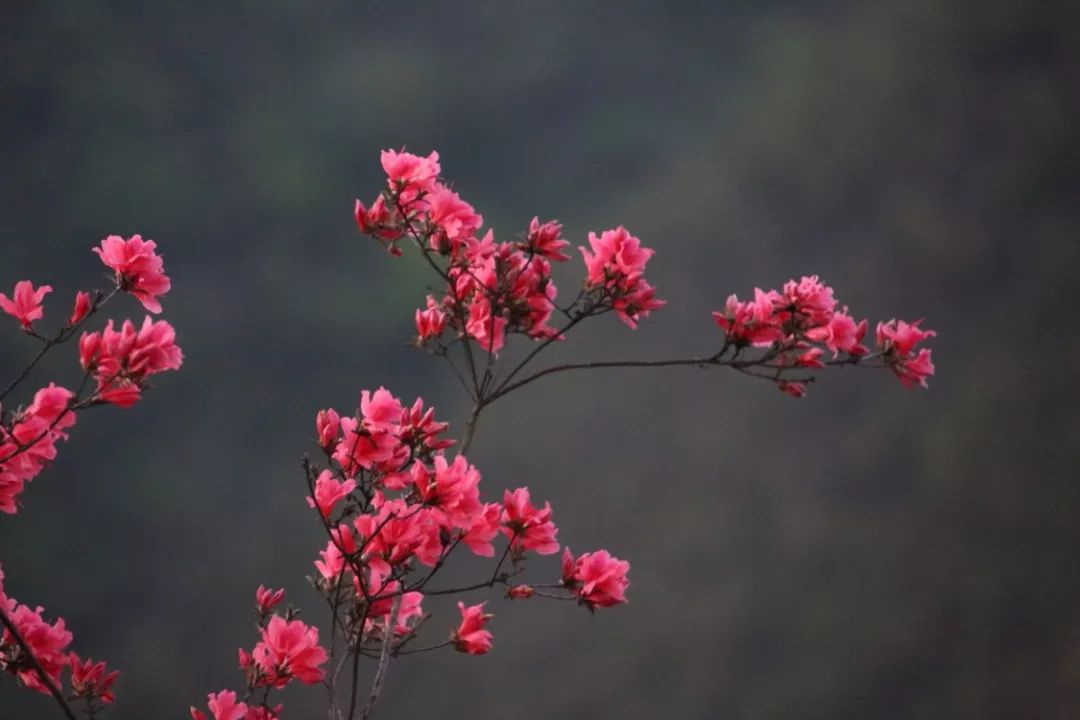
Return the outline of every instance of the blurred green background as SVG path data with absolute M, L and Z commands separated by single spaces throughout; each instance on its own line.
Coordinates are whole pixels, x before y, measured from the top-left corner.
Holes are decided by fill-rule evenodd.
M 100 264 L 88 249 L 109 232 L 158 240 L 175 287 L 164 303 L 187 357 L 134 411 L 104 410 L 83 417 L 56 464 L 27 489 L 21 514 L 0 519 L 0 556 L 11 595 L 69 619 L 77 650 L 123 669 L 112 720 L 181 717 L 208 692 L 239 685 L 235 648 L 254 644 L 250 610 L 256 584 L 281 586 L 317 620 L 318 600 L 302 580 L 323 540 L 306 506 L 298 458 L 308 448 L 317 408 L 355 408 L 360 390 L 385 385 L 407 400 L 421 394 L 457 423 L 468 410 L 447 368 L 405 347 L 429 278 L 416 256 L 394 260 L 354 231 L 352 199 L 371 200 L 382 182 L 379 149 L 439 150 L 445 173 L 505 240 L 536 215 L 559 218 L 577 245 L 589 231 L 625 224 L 657 251 L 649 275 L 670 304 L 633 333 L 608 316 L 552 354 L 567 359 L 676 356 L 710 351 L 719 337 L 709 315 L 728 295 L 819 272 L 858 316 L 920 318 L 939 331 L 931 392 L 907 392 L 887 373 L 833 371 L 801 402 L 733 373 L 684 370 L 558 376 L 525 389 L 488 411 L 472 453 L 490 494 L 525 483 L 555 507 L 562 540 L 578 551 L 602 546 L 632 561 L 631 605 L 592 616 L 572 606 L 492 601 L 497 649 L 488 657 L 420 656 L 393 665 L 379 717 L 588 718 L 1074 718 L 1080 714 L 1080 427 L 1076 407 L 1080 243 L 1080 13 L 1073 2 L 960 1 L 649 3 L 11 2 L 0 25 L 0 289 L 26 278 L 55 285 L 48 316 L 65 317 L 75 289 L 100 284 Z M 1 680 L 0 719 L 58 717 L 50 701 Z M 8 377 L 35 352 L 10 321 L 0 352 L 0 369 Z M 321 690 L 288 696 L 287 718 L 321 718 Z M 35 378 L 72 382 L 77 370 L 72 347 Z M 533 563 L 534 578 L 556 575 L 556 559 Z M 142 317 L 141 307 L 124 298 L 112 314 Z M 454 614 L 431 621 L 437 636 Z M 571 295 L 577 263 L 561 285 Z

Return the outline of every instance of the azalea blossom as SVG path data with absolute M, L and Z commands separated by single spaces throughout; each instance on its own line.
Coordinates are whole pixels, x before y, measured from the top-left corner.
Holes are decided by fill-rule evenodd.
M 268 613 L 283 600 L 285 593 L 284 589 L 275 590 L 267 588 L 260 584 L 256 591 L 256 608 L 260 615 L 264 615 Z
M 574 591 L 580 601 L 591 609 L 598 607 L 609 607 L 626 602 L 625 592 L 629 585 L 628 579 L 629 563 L 612 556 L 605 550 L 587 553 L 575 558 L 567 547 L 563 552 L 562 567 L 562 581 L 565 586 Z
M 101 259 L 104 264 L 115 271 L 117 283 L 121 289 L 131 294 L 138 299 L 149 312 L 157 314 L 162 310 L 158 297 L 167 293 L 171 287 L 170 278 L 163 272 L 163 260 L 156 252 L 156 243 L 151 240 L 145 241 L 137 233 L 127 240 L 115 235 L 110 235 L 103 240 L 100 246 L 92 249 Z
M 267 676 L 267 682 L 278 688 L 284 687 L 292 678 L 308 684 L 322 681 L 324 674 L 319 666 L 327 661 L 327 653 L 318 643 L 318 629 L 299 620 L 287 621 L 279 616 L 274 616 L 262 630 L 262 640 L 256 646 L 252 654 L 255 663 Z
M 175 331 L 167 321 L 153 321 L 148 315 L 138 331 L 130 320 L 125 320 L 120 329 L 116 330 L 111 319 L 102 332 L 83 333 L 79 342 L 80 362 L 84 369 L 93 373 L 98 385 L 97 396 L 102 400 L 123 407 L 131 407 L 140 397 L 143 384 L 152 375 L 169 370 L 179 369 L 183 360 L 182 350 L 175 343 Z
M 82 660 L 75 653 L 71 653 L 69 657 L 72 690 L 76 696 L 89 700 L 96 700 L 104 704 L 111 704 L 115 699 L 115 695 L 112 691 L 111 687 L 119 675 L 119 671 L 106 672 L 106 663 L 102 661 L 96 663 L 91 659 Z
M 72 313 L 68 321 L 68 325 L 72 326 L 76 325 L 86 317 L 91 309 L 92 302 L 89 293 L 82 291 L 77 291 Z
M 355 479 L 350 478 L 340 482 L 330 470 L 323 470 L 316 480 L 314 490 L 314 500 L 310 495 L 307 499 L 309 506 L 313 508 L 317 507 L 320 513 L 324 518 L 328 518 L 337 504 L 351 493 L 357 486 Z
M 33 321 L 41 319 L 44 314 L 42 303 L 45 296 L 52 291 L 52 287 L 48 285 L 43 285 L 35 289 L 31 281 L 25 280 L 16 283 L 11 299 L 5 294 L 0 292 L 0 309 L 19 320 L 23 330 L 31 330 Z
M 474 655 L 486 654 L 492 647 L 492 633 L 483 628 L 494 615 L 482 612 L 486 602 L 466 607 L 460 600 L 457 604 L 462 617 L 459 625 L 451 635 L 451 641 L 456 649 L 461 652 Z
M 504 492 L 503 509 L 503 533 L 511 538 L 514 546 L 533 550 L 542 556 L 558 552 L 559 546 L 556 537 L 558 530 L 551 520 L 552 510 L 549 502 L 540 510 L 531 504 L 528 488 L 524 487 Z

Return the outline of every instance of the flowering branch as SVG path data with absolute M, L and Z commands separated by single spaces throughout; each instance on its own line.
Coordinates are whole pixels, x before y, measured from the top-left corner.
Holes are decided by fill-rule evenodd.
M 269 707 L 266 694 L 295 680 L 327 687 L 330 719 L 370 719 L 394 657 L 449 648 L 474 656 L 489 653 L 494 643 L 484 602 L 470 606 L 458 601 L 460 620 L 445 640 L 413 646 L 431 615 L 421 608 L 425 596 L 456 595 L 503 585 L 510 600 L 540 598 L 574 602 L 591 611 L 626 603 L 629 563 L 601 550 L 576 555 L 559 543 L 550 505 L 536 506 L 527 487 L 504 491 L 501 502 L 485 502 L 480 495 L 480 473 L 468 460 L 482 412 L 497 400 L 548 375 L 575 370 L 644 367 L 725 367 L 770 382 L 787 395 L 803 397 L 813 370 L 842 365 L 889 368 L 907 385 L 924 385 L 933 372 L 929 349 L 916 347 L 934 334 L 915 323 L 894 320 L 877 324 L 875 352 L 862 343 L 869 323 L 855 320 L 815 275 L 787 282 L 778 290 L 755 290 L 753 301 L 729 296 L 723 311 L 713 312 L 720 348 L 715 354 L 675 359 L 574 361 L 529 371 L 541 352 L 592 318 L 613 313 L 631 328 L 666 304 L 643 277 L 653 251 L 622 227 L 588 235 L 589 246 L 580 248 L 586 275 L 569 305 L 559 304 L 551 264 L 569 260 L 560 223 L 534 218 L 519 241 L 496 243 L 492 231 L 481 232 L 483 218 L 440 178 L 439 158 L 385 150 L 381 157 L 388 183 L 369 207 L 357 201 L 354 215 L 360 231 L 375 238 L 397 256 L 399 240 L 414 246 L 446 289 L 415 311 L 415 347 L 444 360 L 472 403 L 455 457 L 445 452 L 456 443 L 443 437 L 448 428 L 419 397 L 410 407 L 384 388 L 361 391 L 359 406 L 350 414 L 327 408 L 316 414 L 315 435 L 326 461 L 303 460 L 307 499 L 327 537 L 311 582 L 330 610 L 328 651 L 318 643 L 318 629 L 297 619 L 292 607 L 283 615 L 272 612 L 281 592 L 268 599 L 263 587 L 256 593 L 261 640 L 252 652 L 239 652 L 249 694 L 240 702 L 230 690 L 208 695 L 208 707 L 216 720 L 266 720 L 279 717 L 280 706 Z M 507 538 L 490 573 L 478 582 L 430 591 L 427 587 L 462 547 L 481 557 L 496 559 L 495 538 Z M 532 555 L 553 555 L 563 549 L 559 582 L 513 584 Z M 515 335 L 534 343 L 519 361 L 504 370 L 501 353 Z M 361 657 L 376 660 L 367 701 L 359 708 Z M 351 660 L 351 682 L 347 692 L 337 687 L 340 674 Z M 559 329 L 550 324 L 556 313 L 566 320 Z M 249 703 L 259 688 L 264 696 L 259 705 Z M 192 708 L 193 720 L 205 720 L 205 714 Z
M 18 509 L 17 499 L 27 483 L 34 479 L 57 454 L 56 442 L 68 439 L 66 431 L 76 423 L 78 411 L 107 403 L 127 407 L 137 401 L 151 374 L 179 368 L 183 359 L 172 328 L 166 321 L 152 322 L 148 316 L 139 332 L 129 320 L 117 332 L 111 319 L 102 332 L 84 332 L 78 344 L 82 378 L 75 392 L 52 383 L 36 392 L 29 407 L 0 411 L 0 512 L 15 514 Z M 106 671 L 105 663 L 82 658 L 66 649 L 73 639 L 62 618 L 51 624 L 42 619 L 42 607 L 35 610 L 6 596 L 0 583 L 0 670 L 14 674 L 24 686 L 52 696 L 70 720 L 76 716 L 69 702 L 79 700 L 90 719 L 115 699 L 111 687 L 119 673 Z M 0 310 L 17 319 L 23 331 L 43 344 L 33 359 L 0 393 L 0 402 L 21 386 L 50 350 L 69 341 L 83 325 L 119 292 L 129 292 L 154 314 L 162 309 L 156 297 L 168 292 L 170 283 L 153 243 L 134 236 L 128 240 L 109 235 L 94 251 L 115 274 L 115 286 L 107 293 L 78 291 L 69 320 L 50 337 L 37 332 L 32 324 L 44 317 L 43 299 L 53 289 L 46 284 L 35 289 L 30 281 L 18 281 L 11 298 L 0 292 Z M 70 697 L 65 697 L 60 673 L 70 671 Z M 82 395 L 91 377 L 97 382 L 94 391 Z

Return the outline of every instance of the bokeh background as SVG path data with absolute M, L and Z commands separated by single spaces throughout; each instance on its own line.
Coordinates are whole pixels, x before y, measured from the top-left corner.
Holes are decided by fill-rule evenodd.
M 1080 715 L 1080 423 L 1076 409 L 1080 243 L 1080 14 L 1070 2 L 949 1 L 652 3 L 36 2 L 11 0 L 0 23 L 0 288 L 27 277 L 56 286 L 47 313 L 65 317 L 75 289 L 103 284 L 91 247 L 109 232 L 157 239 L 176 288 L 164 299 L 187 359 L 136 408 L 86 414 L 56 463 L 24 493 L 25 511 L 0 520 L 0 554 L 10 594 L 70 620 L 77 649 L 123 669 L 113 720 L 181 717 L 208 692 L 239 685 L 234 650 L 254 643 L 250 609 L 256 584 L 284 585 L 312 620 L 323 618 L 303 579 L 323 539 L 306 507 L 298 457 L 309 448 L 317 408 L 355 408 L 360 390 L 385 385 L 407 400 L 421 394 L 455 422 L 468 410 L 446 367 L 404 346 L 430 278 L 416 256 L 394 259 L 354 231 L 351 202 L 378 192 L 380 148 L 439 149 L 445 173 L 505 240 L 537 215 L 562 219 L 571 238 L 623 223 L 657 250 L 649 275 L 670 304 L 632 333 L 608 316 L 551 355 L 568 359 L 677 356 L 709 351 L 719 338 L 708 314 L 729 294 L 819 272 L 859 316 L 920 318 L 939 331 L 931 392 L 906 391 L 889 374 L 838 369 L 797 402 L 736 373 L 680 370 L 557 376 L 506 399 L 484 416 L 472 454 L 491 493 L 523 484 L 554 504 L 563 540 L 579 551 L 602 546 L 632 561 L 632 604 L 593 616 L 573 606 L 493 600 L 496 652 L 485 657 L 419 656 L 393 665 L 379 717 L 582 718 L 1069 718 Z M 0 680 L 0 719 L 58 717 L 50 701 Z M 0 367 L 8 377 L 35 351 L 10 322 L 0 352 Z M 288 718 L 321 717 L 318 689 L 288 696 Z M 71 381 L 78 371 L 71 348 L 35 377 Z M 532 564 L 533 578 L 556 575 L 555 558 Z M 142 317 L 141 307 L 123 298 L 112 314 Z M 581 276 L 578 264 L 559 278 L 567 294 Z M 431 621 L 436 636 L 453 612 Z

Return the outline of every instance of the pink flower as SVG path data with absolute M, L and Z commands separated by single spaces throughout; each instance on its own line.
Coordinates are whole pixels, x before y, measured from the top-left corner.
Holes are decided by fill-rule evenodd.
M 391 189 L 402 189 L 403 202 L 410 202 L 419 191 L 430 191 L 441 170 L 438 152 L 433 152 L 426 158 L 403 151 L 385 150 L 381 154 L 381 164 L 388 177 Z
M 891 320 L 887 323 L 879 321 L 876 332 L 878 345 L 882 352 L 884 361 L 894 372 L 905 386 L 909 388 L 917 384 L 927 388 L 927 378 L 934 374 L 935 369 L 931 359 L 931 350 L 922 347 L 914 354 L 917 344 L 936 335 L 933 330 L 923 330 L 918 327 L 921 320 L 910 323 L 900 320 Z
M 936 333 L 932 330 L 923 330 L 917 326 L 923 321 L 919 320 L 910 323 L 894 319 L 887 322 L 879 322 L 876 331 L 878 346 L 885 352 L 889 352 L 901 357 L 907 357 L 915 347 L 924 340 L 934 337 Z
M 0 292 L 0 309 L 19 320 L 24 330 L 30 330 L 34 320 L 41 319 L 44 314 L 42 303 L 45 296 L 52 291 L 52 287 L 46 284 L 35 289 L 30 281 L 24 280 L 16 283 L 11 300 L 4 294 Z
M 362 390 L 360 407 L 364 426 L 368 431 L 396 431 L 400 425 L 404 409 L 399 399 L 395 397 L 384 387 L 380 387 L 373 394 L 366 390 Z
M 371 208 L 366 208 L 358 198 L 355 203 L 354 217 L 360 232 L 372 235 L 385 244 L 388 250 L 392 255 L 399 256 L 403 253 L 393 242 L 403 237 L 405 231 L 402 224 L 400 214 L 387 208 L 384 197 L 380 195 L 372 204 Z
M 341 427 L 339 414 L 334 409 L 327 409 L 318 411 L 316 421 L 316 428 L 319 445 L 325 451 L 329 451 L 335 444 L 340 434 Z
M 740 302 L 734 293 L 727 298 L 725 312 L 713 312 L 713 317 L 718 326 L 724 330 L 728 341 L 745 345 L 768 346 L 780 340 L 783 333 L 777 321 L 773 316 L 774 301 L 779 297 L 775 291 L 765 292 L 756 288 L 754 301 Z
M 435 451 L 447 448 L 454 445 L 455 441 L 450 439 L 441 439 L 436 437 L 447 430 L 450 424 L 435 420 L 435 409 L 431 407 L 425 410 L 423 398 L 417 398 L 412 407 L 403 415 L 400 439 L 403 444 L 416 447 L 420 451 L 426 450 Z
M 381 636 L 387 627 L 393 610 L 394 595 L 402 589 L 398 580 L 387 582 L 384 574 L 373 570 L 369 574 L 366 587 L 369 597 L 381 597 L 370 604 L 365 625 L 365 633 L 374 632 Z M 422 603 L 424 594 L 416 591 L 402 593 L 393 631 L 397 635 L 404 635 L 411 631 L 414 625 L 412 621 L 423 617 Z M 358 595 L 362 596 L 362 592 L 358 591 Z
M 430 193 L 426 198 L 428 221 L 438 229 L 432 235 L 430 243 L 432 249 L 439 253 L 456 255 L 475 234 L 483 224 L 483 218 L 466 202 L 462 200 L 458 194 L 440 183 L 435 183 Z
M 637 320 L 648 315 L 650 311 L 664 306 L 666 302 L 656 298 L 656 290 L 643 279 L 645 266 L 655 251 L 642 246 L 638 239 L 621 226 L 613 230 L 606 230 L 598 236 L 593 232 L 588 233 L 591 250 L 579 247 L 587 268 L 586 289 L 603 292 L 602 299 L 618 312 L 621 319 L 632 328 L 636 328 Z
M 268 682 L 278 688 L 284 687 L 292 678 L 304 683 L 312 684 L 322 680 L 325 673 L 318 667 L 327 661 L 327 653 L 318 643 L 318 629 L 307 625 L 299 620 L 287 621 L 279 616 L 274 616 L 262 631 L 262 641 L 256 645 L 253 654 L 254 662 L 269 678 Z
M 868 349 L 860 343 L 866 332 L 868 323 L 865 319 L 857 324 L 847 313 L 847 308 L 842 312 L 834 313 L 827 323 L 810 329 L 806 332 L 806 337 L 815 342 L 823 343 L 833 353 L 834 359 L 841 351 L 857 356 L 868 354 Z
M 494 551 L 492 542 L 498 533 L 502 525 L 502 506 L 497 503 L 489 503 L 484 505 L 482 510 L 474 516 L 471 524 L 461 540 L 474 554 L 484 557 L 494 557 Z
M 111 687 L 120 673 L 115 670 L 106 674 L 106 662 L 95 662 L 90 659 L 83 661 L 75 653 L 71 653 L 69 657 L 72 689 L 76 696 L 90 700 L 98 700 L 103 704 L 110 704 L 116 699 Z
M 213 715 L 214 720 L 245 720 L 248 713 L 248 706 L 241 702 L 237 702 L 237 693 L 227 690 L 223 690 L 217 694 L 212 693 L 208 695 L 208 707 Z M 190 710 L 193 720 L 206 720 L 206 715 L 192 706 Z
M 823 354 L 822 348 L 812 347 L 801 353 L 796 359 L 795 364 L 797 367 L 816 368 L 823 368 L 827 366 L 819 359 Z
M 0 512 L 7 514 L 15 514 L 18 510 L 16 499 L 24 489 L 25 481 L 14 474 L 5 470 L 0 470 Z
M 484 629 L 485 624 L 494 616 L 483 612 L 484 603 L 466 607 L 462 601 L 457 603 L 462 616 L 461 622 L 456 630 L 451 634 L 451 640 L 458 651 L 474 655 L 484 654 L 490 651 L 492 646 L 492 633 Z
M 655 298 L 656 290 L 643 279 L 639 279 L 636 283 L 621 296 L 612 299 L 612 306 L 617 312 L 621 320 L 632 329 L 636 329 L 639 320 L 649 316 L 651 311 L 665 306 L 667 301 Z
M 781 320 L 787 319 L 786 313 L 797 313 L 807 319 L 812 327 L 829 323 L 836 305 L 832 288 L 821 283 L 818 276 L 803 276 L 798 282 L 791 280 L 784 284 L 780 298 L 776 299 L 776 309 L 781 312 Z
M 309 506 L 313 508 L 317 507 L 323 518 L 328 518 L 333 511 L 335 505 L 348 496 L 357 486 L 356 480 L 350 478 L 342 482 L 337 480 L 331 470 L 323 470 L 315 481 L 314 500 L 309 496 L 307 500 Z
M 559 545 L 556 539 L 557 529 L 551 519 L 552 511 L 550 503 L 546 503 L 543 509 L 537 509 L 531 503 L 528 489 L 524 487 L 513 491 L 505 490 L 503 504 L 503 533 L 512 540 L 514 546 L 533 550 L 542 555 L 552 554 L 558 551 Z
M 277 605 L 283 600 L 285 593 L 284 589 L 272 590 L 261 585 L 257 588 L 256 595 L 256 607 L 260 615 L 266 615 Z
M 43 608 L 39 607 L 33 610 L 25 605 L 17 605 L 13 599 L 2 599 L 7 603 L 6 612 L 42 668 L 55 685 L 60 685 L 60 673 L 69 663 L 70 658 L 66 648 L 72 640 L 72 634 L 66 629 L 64 619 L 59 619 L 53 624 L 47 623 L 42 617 Z M 9 630 L 4 629 L 0 637 L 0 666 L 6 665 L 26 687 L 48 695 L 50 690 L 40 679 L 35 669 L 19 658 L 21 650 Z
M 625 592 L 629 585 L 627 574 L 629 570 L 629 563 L 612 556 L 604 549 L 591 553 L 586 553 L 575 559 L 567 547 L 563 555 L 563 584 L 575 592 L 581 603 L 592 609 L 599 607 L 608 607 L 627 602 Z
M 334 541 L 330 541 L 324 550 L 320 551 L 320 560 L 315 560 L 314 563 L 320 574 L 327 583 L 331 583 L 336 582 L 344 569 L 345 559 L 338 546 Z M 351 539 L 351 532 L 345 527 L 345 531 Z
M 782 392 L 792 397 L 799 398 L 803 398 L 807 393 L 807 388 L 804 383 L 788 381 L 779 381 L 777 384 L 778 389 Z
M 393 461 L 400 456 L 403 462 L 408 458 L 408 450 L 401 443 L 396 433 L 388 431 L 371 432 L 360 424 L 355 418 L 346 417 L 341 419 L 342 436 L 334 450 L 333 457 L 342 467 L 347 474 L 352 475 L 360 468 L 371 469 L 378 464 Z
M 639 239 L 629 233 L 623 226 L 613 229 L 604 231 L 598 236 L 590 231 L 588 238 L 592 252 L 583 247 L 579 248 L 584 258 L 587 270 L 587 282 L 594 286 L 604 285 L 614 280 L 624 282 L 637 279 L 643 275 L 646 264 L 653 254 L 653 250 L 641 246 Z
M 448 525 L 467 530 L 473 525 L 474 518 L 484 510 L 479 498 L 480 475 L 476 468 L 468 463 L 464 456 L 458 455 L 452 463 L 448 463 L 444 455 L 439 455 L 434 458 L 434 473 L 429 472 L 421 462 L 414 463 L 412 470 L 412 478 L 421 499 L 425 505 L 436 507 L 445 515 Z
M 433 337 L 437 338 L 443 333 L 448 317 L 430 294 L 427 298 L 427 306 L 425 310 L 416 309 L 415 321 L 419 342 Z
M 523 584 L 511 586 L 507 591 L 506 596 L 511 599 L 527 599 L 533 597 L 535 591 L 533 587 Z
M 486 298 L 478 294 L 473 300 L 470 306 L 466 327 L 468 334 L 485 350 L 492 353 L 498 353 L 503 347 L 505 340 L 505 331 L 507 324 L 507 319 L 501 315 L 496 315 L 492 318 L 491 304 Z
M 148 311 L 156 314 L 162 311 L 157 297 L 166 294 L 171 288 L 170 278 L 163 273 L 163 259 L 155 253 L 156 245 L 155 241 L 143 241 L 141 236 L 137 234 L 125 241 L 121 236 L 112 235 L 105 238 L 100 246 L 92 249 L 101 258 L 102 262 L 116 272 L 116 280 L 121 289 L 131 294 L 139 300 Z
M 570 257 L 560 252 L 564 248 L 571 244 L 561 237 L 562 226 L 559 222 L 552 220 L 541 224 L 535 216 L 531 221 L 526 246 L 531 252 L 554 261 L 567 261 Z
M 91 308 L 91 296 L 86 292 L 82 291 L 78 291 L 76 297 L 72 313 L 68 322 L 68 326 L 74 326 L 83 320 L 88 314 Z
M 47 463 L 53 460 L 57 454 L 55 445 L 58 440 L 66 440 L 68 436 L 65 430 L 76 423 L 76 413 L 70 409 L 74 395 L 70 390 L 52 384 L 37 391 L 31 404 L 24 410 L 13 417 L 9 433 L 0 427 L 0 512 L 12 514 L 17 511 L 16 499 L 23 489 L 25 484 L 38 475 Z

